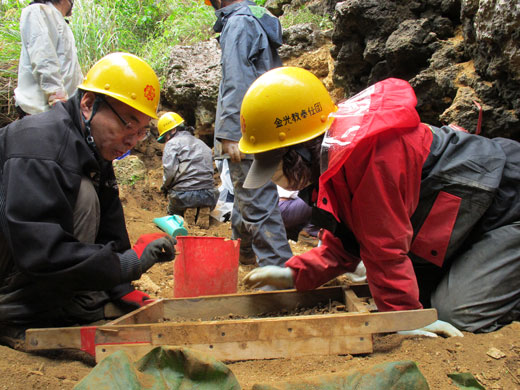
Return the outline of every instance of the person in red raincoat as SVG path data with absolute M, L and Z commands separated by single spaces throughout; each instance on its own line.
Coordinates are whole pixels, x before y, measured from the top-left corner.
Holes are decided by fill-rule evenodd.
M 456 126 L 435 127 L 422 123 L 415 109 L 416 99 L 413 89 L 406 81 L 390 78 L 377 83 L 337 106 L 332 101 L 323 84 L 311 73 L 300 68 L 286 67 L 271 71 L 260 77 L 248 90 L 241 109 L 242 137 L 239 144 L 241 152 L 255 154 L 255 160 L 245 182 L 244 187 L 256 187 L 271 179 L 284 188 L 303 192 L 314 206 L 312 223 L 323 228 L 322 245 L 288 260 L 284 267 L 265 267 L 251 271 L 245 278 L 246 284 L 256 287 L 268 285 L 278 288 L 314 289 L 341 274 L 353 271 L 362 259 L 365 266 L 370 290 L 379 311 L 410 310 L 433 307 L 438 310 L 439 320 L 416 333 L 462 335 L 457 329 L 474 332 L 493 331 L 520 317 L 520 143 L 502 138 L 491 139 L 471 134 Z

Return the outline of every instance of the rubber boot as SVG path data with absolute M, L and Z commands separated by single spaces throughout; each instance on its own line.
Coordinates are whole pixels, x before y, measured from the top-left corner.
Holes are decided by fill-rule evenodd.
M 252 250 L 250 251 L 240 251 L 239 262 L 240 264 L 245 265 L 255 265 L 256 263 L 256 257 L 253 251 Z

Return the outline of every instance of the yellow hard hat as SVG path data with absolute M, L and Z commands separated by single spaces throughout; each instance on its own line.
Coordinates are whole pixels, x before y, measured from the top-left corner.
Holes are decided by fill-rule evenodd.
M 204 0 L 205 5 L 212 6 L 212 4 L 210 0 Z
M 239 142 L 239 148 L 241 152 L 248 154 L 260 153 L 304 142 L 323 134 L 330 126 L 333 120 L 328 114 L 338 110 L 325 87 L 319 79 L 310 72 L 301 68 L 293 67 L 280 67 L 265 73 L 261 76 L 250 86 L 243 99 L 240 113 L 242 136 Z
M 164 138 L 167 133 L 176 127 L 184 123 L 184 119 L 178 114 L 174 112 L 167 112 L 161 116 L 158 122 L 158 128 L 159 136 L 156 140 L 160 143 L 164 143 Z
M 153 69 L 142 59 L 134 55 L 127 53 L 113 53 L 104 57 L 94 64 L 87 74 L 82 83 L 78 88 L 84 90 L 110 96 L 153 118 L 158 118 L 156 113 L 159 101 L 160 90 L 159 81 Z

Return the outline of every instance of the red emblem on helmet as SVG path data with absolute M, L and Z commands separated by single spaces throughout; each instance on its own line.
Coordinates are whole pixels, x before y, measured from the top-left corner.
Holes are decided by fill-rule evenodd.
M 245 119 L 243 115 L 240 116 L 241 128 L 241 132 L 244 133 L 246 132 L 246 124 Z
M 155 90 L 153 86 L 149 85 L 147 85 L 144 90 L 144 95 L 147 99 L 151 101 L 154 100 L 155 96 Z

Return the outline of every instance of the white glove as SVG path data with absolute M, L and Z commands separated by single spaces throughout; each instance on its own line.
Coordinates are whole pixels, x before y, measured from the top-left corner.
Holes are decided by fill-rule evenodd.
M 280 289 L 285 289 L 292 288 L 294 283 L 293 280 L 292 269 L 288 267 L 282 267 L 269 265 L 267 266 L 255 268 L 244 277 L 243 281 L 245 285 L 252 288 L 256 288 L 268 285 Z
M 345 274 L 352 282 L 357 283 L 365 283 L 367 279 L 366 274 L 366 269 L 363 262 L 361 260 L 357 266 L 354 272 L 352 273 L 347 273 Z
M 456 328 L 448 322 L 438 320 L 422 328 L 414 330 L 406 331 L 400 331 L 396 333 L 403 335 L 417 336 L 436 337 L 438 335 L 443 335 L 447 337 L 464 337 L 462 333 Z
M 238 145 L 238 142 L 234 141 L 226 140 L 222 140 L 222 151 L 226 154 L 228 154 L 232 162 L 240 162 L 245 156 L 244 154 L 240 152 Z

